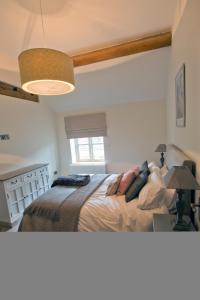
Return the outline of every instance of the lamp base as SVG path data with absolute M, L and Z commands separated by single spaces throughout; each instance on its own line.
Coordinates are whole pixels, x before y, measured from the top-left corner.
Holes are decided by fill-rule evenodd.
M 164 161 L 165 161 L 164 157 L 164 153 L 162 151 L 160 160 L 161 166 L 162 168 L 164 165 Z
M 176 223 L 174 227 L 173 226 L 173 231 L 190 231 L 191 229 L 190 223 L 188 223 L 183 220 L 180 222 Z

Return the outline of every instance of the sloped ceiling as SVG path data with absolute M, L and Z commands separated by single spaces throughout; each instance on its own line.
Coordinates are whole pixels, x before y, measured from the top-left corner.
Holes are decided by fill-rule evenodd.
M 42 5 L 44 13 L 45 37 L 45 45 L 42 35 L 42 29 L 40 13 L 40 0 L 8 0 L 4 1 L 0 1 L 0 33 L 1 37 L 0 56 L 0 70 L 1 80 L 20 85 L 19 78 L 17 57 L 22 50 L 29 48 L 43 46 L 60 50 L 70 54 L 74 54 L 106 46 L 129 39 L 133 39 L 145 35 L 154 33 L 172 28 L 177 2 L 176 0 L 58 0 L 42 0 Z M 111 86 L 108 89 L 105 79 L 109 80 L 112 76 L 110 72 L 121 72 L 117 80 L 123 80 L 123 69 L 125 73 L 125 65 L 129 68 L 125 74 L 129 74 L 132 67 L 140 61 L 142 56 L 147 62 L 157 60 L 151 52 L 145 55 L 113 60 L 108 62 L 100 63 L 76 69 L 76 73 L 77 91 L 72 95 L 67 95 L 64 97 L 57 97 L 57 104 L 54 103 L 54 97 L 46 98 L 53 109 L 60 111 L 70 106 L 70 101 L 74 101 L 74 96 L 79 101 L 87 99 L 81 99 L 81 91 L 91 90 L 91 86 L 97 85 L 99 90 L 106 91 L 110 90 Z M 159 53 L 157 61 L 162 61 L 161 55 L 166 58 L 168 52 L 164 49 L 154 52 Z M 132 92 L 132 81 L 127 80 L 131 85 L 124 87 L 129 92 L 127 99 Z M 117 91 L 120 87 L 118 86 L 113 96 L 121 94 Z M 96 77 L 95 83 L 88 82 Z M 86 92 L 83 98 L 89 98 Z M 69 100 L 67 105 L 63 105 L 67 99 Z M 102 83 L 98 76 L 102 77 Z M 104 97 L 99 95 L 99 98 Z
M 83 0 L 42 0 L 42 5 L 44 13 L 45 37 L 45 46 L 70 53 L 77 53 L 100 47 L 131 38 L 133 38 L 171 28 L 173 23 L 176 5 L 176 0 Z M 24 49 L 44 46 L 43 42 L 40 12 L 40 0 L 8 0 L 4 1 L 0 1 L 0 33 L 1 37 L 0 56 L 0 68 L 17 71 L 17 55 Z
M 128 57 L 125 59 L 118 60 L 106 67 L 102 67 L 96 70 L 76 74 L 76 88 L 74 92 L 69 94 L 57 97 L 42 97 L 51 107 L 54 111 L 61 112 L 69 112 L 94 109 L 99 109 L 109 105 L 127 103 L 137 101 L 143 101 L 166 100 L 168 80 L 168 71 L 170 55 L 170 51 L 168 47 L 163 49 Z

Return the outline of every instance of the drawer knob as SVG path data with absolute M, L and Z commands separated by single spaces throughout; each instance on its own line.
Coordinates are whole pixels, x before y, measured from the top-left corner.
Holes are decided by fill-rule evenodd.
M 12 180 L 11 184 L 16 184 L 17 182 L 17 180 L 13 181 Z

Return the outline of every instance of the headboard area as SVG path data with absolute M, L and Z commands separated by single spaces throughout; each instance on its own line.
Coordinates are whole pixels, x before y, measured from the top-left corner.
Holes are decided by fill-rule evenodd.
M 190 170 L 194 177 L 196 177 L 196 163 L 189 158 L 183 151 L 176 146 L 174 145 L 168 145 L 167 148 L 166 160 L 166 164 L 169 169 L 173 166 L 187 166 Z M 185 211 L 184 214 L 189 215 L 193 223 L 194 223 L 194 219 L 195 217 L 192 209 L 191 208 L 191 203 L 195 203 L 195 191 L 191 190 L 186 190 L 184 194 L 185 207 Z

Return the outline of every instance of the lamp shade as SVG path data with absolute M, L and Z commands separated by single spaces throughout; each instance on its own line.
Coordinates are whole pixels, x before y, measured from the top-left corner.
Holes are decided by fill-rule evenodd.
M 184 166 L 175 166 L 173 167 L 172 167 L 164 178 L 164 182 L 166 187 L 170 189 L 183 190 L 195 190 L 200 189 L 200 187 L 197 182 L 196 180 L 190 171 L 188 167 Z
M 56 95 L 65 94 L 73 91 L 75 87 L 74 84 L 73 61 L 71 57 L 64 53 L 56 50 L 44 48 L 33 48 L 35 49 L 30 49 L 23 52 L 19 55 L 19 65 L 21 80 L 22 87 L 25 91 L 33 94 L 44 95 Z
M 159 144 L 155 151 L 156 152 L 166 152 L 166 144 Z

